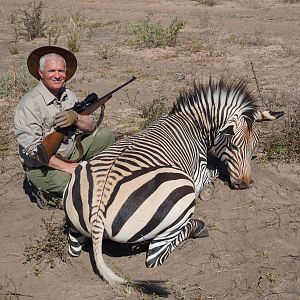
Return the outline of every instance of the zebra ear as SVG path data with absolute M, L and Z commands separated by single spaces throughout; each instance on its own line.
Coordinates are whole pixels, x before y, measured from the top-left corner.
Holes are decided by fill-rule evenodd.
M 255 115 L 254 121 L 255 120 L 256 122 L 273 121 L 283 116 L 285 113 L 281 111 L 281 112 L 263 111 L 258 111 Z
M 220 131 L 220 134 L 229 136 L 233 136 L 234 134 L 234 126 L 232 125 L 230 125 Z

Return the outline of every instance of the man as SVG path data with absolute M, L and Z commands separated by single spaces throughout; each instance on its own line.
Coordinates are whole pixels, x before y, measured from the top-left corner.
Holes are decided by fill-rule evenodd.
M 96 123 L 93 117 L 89 115 L 80 115 L 71 109 L 77 101 L 75 94 L 66 87 L 66 82 L 71 79 L 75 72 L 77 67 L 77 61 L 74 54 L 62 48 L 53 46 L 45 46 L 34 50 L 28 57 L 27 64 L 29 71 L 39 82 L 34 88 L 22 97 L 16 109 L 14 121 L 16 138 L 19 145 L 19 156 L 22 163 L 28 179 L 37 197 L 37 202 L 40 207 L 44 207 L 45 202 L 51 205 L 54 199 L 61 199 L 64 190 L 70 179 L 72 173 L 79 163 L 66 161 L 64 159 L 73 161 L 79 157 L 79 152 L 76 147 L 75 136 L 75 129 L 79 130 L 86 133 L 93 133 L 86 136 L 82 141 L 83 151 L 83 159 L 86 160 L 110 146 L 114 143 L 114 137 L 111 131 L 106 128 L 96 128 Z M 58 150 L 56 155 L 50 157 L 49 163 L 45 165 L 39 159 L 37 152 L 37 148 L 45 137 L 58 128 L 68 128 L 68 133 Z

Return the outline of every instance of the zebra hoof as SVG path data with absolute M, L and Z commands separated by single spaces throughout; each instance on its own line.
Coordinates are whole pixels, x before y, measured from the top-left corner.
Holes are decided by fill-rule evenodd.
M 210 200 L 212 197 L 214 193 L 214 188 L 213 184 L 207 184 L 209 185 L 205 185 L 200 192 L 200 195 L 199 196 L 201 200 L 206 201 Z
M 204 222 L 200 220 L 191 220 L 193 224 L 194 229 L 191 235 L 192 238 L 204 238 L 209 236 L 209 234 L 207 228 L 205 226 Z

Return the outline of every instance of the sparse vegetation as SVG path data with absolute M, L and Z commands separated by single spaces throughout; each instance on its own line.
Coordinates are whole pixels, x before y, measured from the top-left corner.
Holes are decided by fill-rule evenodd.
M 239 35 L 235 34 L 230 37 L 229 42 L 231 42 L 240 45 L 241 47 L 252 46 L 267 46 L 267 42 L 265 34 L 265 30 L 263 26 L 259 25 L 260 26 L 255 27 L 252 33 L 250 33 Z
M 30 90 L 33 87 L 34 83 L 33 79 L 30 75 L 25 64 L 25 59 L 21 59 L 13 62 L 13 69 L 11 74 L 6 74 L 6 75 L 2 73 L 0 76 L 0 96 L 12 100 L 16 100 L 26 92 Z
M 48 25 L 46 30 L 45 33 L 48 39 L 48 44 L 51 45 L 56 45 L 60 36 L 61 33 L 62 23 L 58 17 L 57 17 L 53 19 L 52 19 Z
M 267 159 L 272 159 L 283 160 L 289 162 L 297 161 L 299 164 L 300 160 L 300 115 L 299 111 L 290 115 L 286 121 L 282 129 L 273 135 L 268 143 L 265 147 L 265 151 Z
M 43 19 L 42 14 L 44 8 L 44 4 L 42 0 L 38 2 L 36 0 L 32 0 L 27 3 L 27 9 L 21 9 L 17 12 L 13 13 L 11 16 L 11 23 L 14 27 L 15 32 L 17 36 L 21 36 L 26 38 L 28 40 L 32 40 L 36 38 L 45 36 L 46 25 L 46 21 Z
M 51 16 L 49 21 L 46 21 L 43 17 L 43 10 L 45 7 L 43 1 L 32 0 L 27 3 L 27 8 L 14 11 L 10 16 L 10 22 L 14 29 L 16 42 L 20 36 L 29 41 L 41 37 L 47 37 L 49 45 L 56 45 L 61 34 L 63 26 L 65 26 L 64 21 L 60 20 L 58 16 Z M 74 12 L 68 17 L 66 27 L 67 45 L 70 50 L 74 52 L 78 52 L 80 48 L 83 35 L 86 28 L 86 22 L 84 17 L 78 12 Z M 11 47 L 10 53 L 14 54 L 15 50 Z
M 0 119 L 1 126 L 0 133 L 0 174 L 4 173 L 11 166 L 7 163 L 7 159 L 9 155 L 16 154 L 16 149 L 13 131 L 12 126 L 12 121 L 15 107 L 14 103 L 26 92 L 33 86 L 34 82 L 32 78 L 29 74 L 27 70 L 23 59 L 21 64 L 19 61 L 14 60 L 12 66 L 13 68 L 11 73 L 4 74 L 3 71 L 0 75 L 0 98 L 2 98 L 0 105 L 1 110 Z
M 243 191 L 232 191 L 217 179 L 213 201 L 199 202 L 196 217 L 204 220 L 211 236 L 206 239 L 191 239 L 172 254 L 157 273 L 143 267 L 146 253 L 137 254 L 124 251 L 109 252 L 110 246 L 108 241 L 104 241 L 105 261 L 126 278 L 167 280 L 166 284 L 171 294 L 168 298 L 201 300 L 222 299 L 296 299 L 300 294 L 298 266 L 300 259 L 298 248 L 300 227 L 300 208 L 298 203 L 299 155 L 299 74 L 300 52 L 296 38 L 291 38 L 298 33 L 296 10 L 299 6 L 300 0 L 260 1 L 218 1 L 192 0 L 180 3 L 176 2 L 145 1 L 137 2 L 134 11 L 131 6 L 125 9 L 120 1 L 107 1 L 104 10 L 100 1 L 91 0 L 80 3 L 80 15 L 86 13 L 87 28 L 80 37 L 78 74 L 67 84 L 81 99 L 89 92 L 101 94 L 133 74 L 138 78 L 135 84 L 115 95 L 107 104 L 103 126 L 111 127 L 117 138 L 126 138 L 146 127 L 169 111 L 168 106 L 176 91 L 187 86 L 195 79 L 205 80 L 209 76 L 216 78 L 221 75 L 249 80 L 252 87 L 256 90 L 248 62 L 253 61 L 256 67 L 262 95 L 269 103 L 262 102 L 262 108 L 285 111 L 286 115 L 277 121 L 258 125 L 260 133 L 259 155 L 266 164 L 262 166 L 259 161 L 253 161 L 254 188 Z M 0 71 L 0 156 L 2 232 L 2 247 L 0 291 L 0 300 L 17 299 L 60 298 L 64 295 L 92 299 L 158 299 L 160 296 L 139 294 L 129 285 L 125 294 L 112 289 L 92 272 L 87 252 L 77 259 L 60 258 L 60 251 L 67 255 L 66 237 L 61 214 L 56 209 L 52 224 L 46 226 L 57 228 L 48 234 L 45 228 L 52 211 L 40 211 L 22 190 L 23 170 L 19 162 L 13 128 L 14 109 L 20 96 L 37 83 L 29 74 L 25 64 L 28 53 L 35 48 L 47 44 L 68 47 L 67 40 L 70 11 L 63 11 L 69 4 L 58 7 L 56 3 L 42 0 L 48 6 L 43 9 L 41 16 L 46 22 L 45 36 L 29 42 L 19 32 L 22 23 L 16 23 L 29 0 L 11 2 L 3 0 L 0 13 L 8 18 L 11 8 L 15 7 L 19 15 L 12 16 L 12 24 L 2 22 L 2 51 L 4 55 Z M 141 35 L 129 35 L 123 20 L 128 20 L 128 12 L 132 13 L 132 20 L 144 19 L 146 9 L 153 23 L 160 19 L 162 28 L 166 29 L 175 15 L 188 21 L 188 26 L 182 27 L 177 34 L 175 48 L 136 50 L 124 45 L 124 40 L 130 38 L 139 47 L 165 47 L 164 35 L 162 46 L 146 46 Z M 54 249 L 50 240 L 60 243 L 59 250 Z M 29 255 L 28 260 L 25 266 L 20 265 Z M 216 209 L 216 201 L 220 202 L 221 209 Z M 68 264 L 74 261 L 76 270 Z M 128 270 L 128 275 L 122 273 L 121 269 Z M 43 273 L 41 277 L 32 276 L 33 271 L 36 275 Z M 97 291 L 86 286 L 97 286 Z M 18 211 L 17 221 L 13 214 Z M 73 44 L 77 46 L 76 34 Z M 31 226 L 32 219 L 37 226 Z M 13 25 L 17 29 L 14 36 Z
M 284 3 L 293 4 L 300 3 L 300 0 L 283 0 Z
M 10 128 L 10 122 L 12 117 L 13 111 L 10 106 L 6 103 L 1 104 L 0 124 L 1 122 L 0 137 L 0 174 L 1 174 L 8 170 L 6 169 L 10 166 L 7 163 L 7 158 L 13 151 L 14 142 L 14 138 Z
M 141 127 L 144 128 L 148 127 L 150 124 L 157 120 L 162 116 L 168 113 L 170 109 L 167 107 L 165 98 L 159 98 L 161 99 L 153 100 L 151 104 L 146 104 L 142 105 L 141 109 L 142 111 L 142 116 L 144 119 L 142 123 L 141 122 Z
M 136 36 L 134 43 L 141 47 L 145 47 L 150 48 L 168 46 L 176 46 L 177 39 L 179 32 L 184 26 L 186 22 L 177 18 L 173 18 L 170 25 L 168 27 L 164 27 L 159 21 L 153 21 L 148 18 L 144 19 L 146 20 L 136 22 L 129 25 L 129 32 Z
M 29 244 L 26 245 L 24 252 L 25 262 L 35 261 L 37 263 L 34 267 L 35 274 L 38 275 L 40 272 L 40 268 L 43 262 L 51 267 L 49 268 L 55 268 L 58 261 L 66 262 L 68 257 L 67 248 L 67 235 L 63 232 L 65 232 L 65 221 L 59 222 L 54 220 L 53 213 L 49 220 L 42 219 L 42 223 L 41 228 L 46 232 L 43 238 L 38 239 Z
M 74 52 L 78 52 L 80 49 L 83 35 L 85 31 L 86 27 L 86 23 L 85 18 L 79 13 L 81 12 L 76 12 L 71 14 L 67 27 L 67 45 L 70 51 Z
M 0 300 L 18 300 L 24 297 L 28 297 L 32 298 L 33 296 L 29 294 L 25 294 L 21 293 L 18 292 L 17 289 L 15 282 L 10 278 L 6 275 L 3 283 L 0 283 Z
M 213 6 L 217 4 L 218 3 L 214 0 L 193 0 L 202 5 L 210 6 Z
M 12 55 L 16 55 L 19 54 L 19 49 L 17 45 L 17 40 L 10 42 L 9 45 L 8 49 L 10 54 Z

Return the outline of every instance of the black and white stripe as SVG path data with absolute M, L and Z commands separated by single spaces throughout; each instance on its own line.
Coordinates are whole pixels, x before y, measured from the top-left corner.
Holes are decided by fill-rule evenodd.
M 122 243 L 150 242 L 146 263 L 148 267 L 160 265 L 179 244 L 189 237 L 203 237 L 208 235 L 202 221 L 191 219 L 195 206 L 195 201 L 204 185 L 210 183 L 215 172 L 207 167 L 207 156 L 210 151 L 227 164 L 231 182 L 238 188 L 249 186 L 251 179 L 250 161 L 252 152 L 258 138 L 253 123 L 260 115 L 254 102 L 252 94 L 248 92 L 243 82 L 229 83 L 220 80 L 217 84 L 210 81 L 208 85 L 195 85 L 193 90 L 182 93 L 169 114 L 138 134 L 120 141 L 89 161 L 82 163 L 76 170 L 65 193 L 65 211 L 73 227 L 86 236 L 92 237 L 95 258 L 100 274 L 112 285 L 124 284 L 128 281 L 114 274 L 104 263 L 102 255 L 102 242 L 103 236 Z

